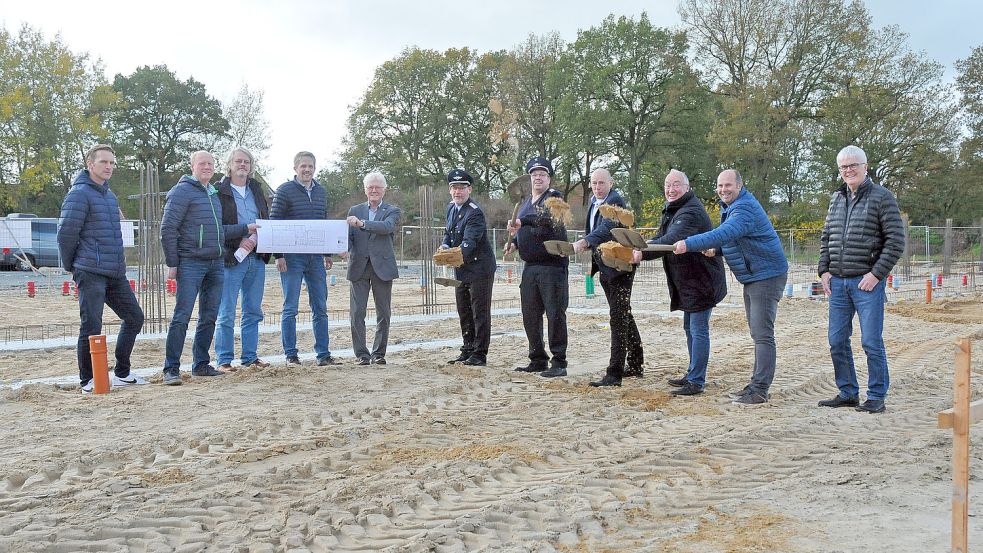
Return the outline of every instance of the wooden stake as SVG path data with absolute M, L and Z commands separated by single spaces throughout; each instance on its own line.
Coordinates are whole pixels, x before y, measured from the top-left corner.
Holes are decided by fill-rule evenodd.
M 957 347 L 955 361 L 953 419 L 953 480 L 952 503 L 952 552 L 957 553 L 968 553 L 968 491 L 969 469 L 969 437 L 970 415 L 969 417 L 971 343 L 969 338 L 961 338 L 956 343 Z

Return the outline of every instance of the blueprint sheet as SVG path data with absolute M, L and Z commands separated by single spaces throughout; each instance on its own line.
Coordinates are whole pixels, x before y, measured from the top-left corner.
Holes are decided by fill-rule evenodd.
M 347 251 L 348 245 L 348 225 L 345 220 L 256 220 L 259 226 L 257 252 L 262 253 L 290 253 L 335 254 Z

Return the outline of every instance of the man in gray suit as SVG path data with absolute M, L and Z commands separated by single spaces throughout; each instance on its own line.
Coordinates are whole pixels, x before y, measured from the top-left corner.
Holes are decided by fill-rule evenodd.
M 394 236 L 401 217 L 401 211 L 398 207 L 382 202 L 387 186 L 385 177 L 380 172 L 372 172 L 364 177 L 363 184 L 367 202 L 350 207 L 347 219 L 349 226 L 347 279 L 351 281 L 350 292 L 350 313 L 352 342 L 355 356 L 359 365 L 384 364 L 390 326 L 392 281 L 399 276 L 394 251 Z M 376 312 L 376 331 L 371 355 L 366 346 L 365 318 L 370 289 L 372 293 Z

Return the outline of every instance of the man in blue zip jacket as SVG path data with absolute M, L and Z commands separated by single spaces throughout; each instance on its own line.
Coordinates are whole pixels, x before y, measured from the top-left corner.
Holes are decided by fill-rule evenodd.
M 746 316 L 755 347 L 755 362 L 751 382 L 735 396 L 734 403 L 740 405 L 762 404 L 768 402 L 768 391 L 774 378 L 776 363 L 776 347 L 774 335 L 774 325 L 778 306 L 787 278 L 788 266 L 780 239 L 761 205 L 743 185 L 743 181 L 737 169 L 727 169 L 718 176 L 716 190 L 721 201 L 721 223 L 716 229 L 675 242 L 674 253 L 678 255 L 691 251 L 722 250 L 726 261 L 734 275 L 743 285 L 743 294 Z
M 332 267 L 332 257 L 318 254 L 287 254 L 273 253 L 280 276 L 284 297 L 281 318 L 281 341 L 288 365 L 301 365 L 296 344 L 296 320 L 302 281 L 306 283 L 310 305 L 313 313 L 312 320 L 317 365 L 324 366 L 339 364 L 331 355 L 329 347 L 326 270 Z M 270 214 L 270 219 L 301 220 L 327 219 L 327 198 L 325 189 L 315 180 L 315 157 L 311 152 L 301 151 L 294 156 L 295 178 L 280 185 L 275 192 Z
M 108 185 L 116 164 L 114 150 L 106 144 L 98 144 L 89 149 L 85 156 L 86 168 L 78 173 L 62 205 L 57 237 L 63 268 L 70 273 L 77 286 L 81 321 L 77 349 L 81 393 L 87 394 L 93 391 L 89 336 L 101 334 L 103 306 L 108 305 L 122 321 L 115 349 L 115 366 L 111 386 L 118 387 L 148 383 L 145 379 L 130 373 L 130 357 L 136 338 L 144 323 L 144 314 L 126 278 L 126 269 L 118 200 Z
M 225 237 L 223 230 L 221 204 L 216 189 L 208 183 L 214 172 L 214 157 L 205 150 L 193 153 L 190 160 L 192 174 L 183 176 L 175 186 L 168 192 L 161 223 L 161 240 L 169 277 L 177 281 L 175 305 L 166 339 L 163 381 L 166 385 L 178 385 L 182 383 L 179 370 L 187 329 L 196 299 L 200 298 L 198 317 L 192 351 L 193 358 L 192 375 L 207 377 L 226 374 L 211 366 L 209 350 L 213 339 L 216 319 L 221 300 L 224 279 L 223 268 L 223 244 Z M 255 225 L 242 229 L 250 233 L 255 231 Z

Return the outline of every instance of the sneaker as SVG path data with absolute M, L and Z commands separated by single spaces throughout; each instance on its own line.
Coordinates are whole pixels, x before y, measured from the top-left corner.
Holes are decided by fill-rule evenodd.
M 90 380 L 84 384 L 80 384 L 80 392 L 83 394 L 92 394 L 94 385 L 93 380 Z
M 859 401 L 858 397 L 846 398 L 843 397 L 838 394 L 838 395 L 831 399 L 827 400 L 822 400 L 818 402 L 818 406 L 835 408 L 844 407 L 856 407 L 859 405 Z
M 759 393 L 749 391 L 748 393 L 732 401 L 732 404 L 737 405 L 745 405 L 743 406 L 766 404 L 768 401 L 767 397 Z
M 271 364 L 262 360 L 257 358 L 257 359 L 246 365 L 247 366 L 253 368 L 267 368 L 271 367 Z
M 547 378 L 563 377 L 567 376 L 567 372 L 566 367 L 553 366 L 547 370 L 543 371 L 541 374 L 542 377 Z
M 330 354 L 326 356 L 318 359 L 317 364 L 319 366 L 323 366 L 338 365 L 341 363 L 335 359 L 334 359 Z
M 379 357 L 375 357 L 371 360 L 371 364 L 378 365 L 386 365 L 387 363 L 385 357 Z
M 685 376 L 679 378 L 673 379 L 668 379 L 667 382 L 670 386 L 677 387 L 681 387 L 685 386 L 688 381 Z
M 145 379 L 132 373 L 125 377 L 119 377 L 114 374 L 111 379 L 111 388 L 120 388 L 135 385 L 144 385 L 150 383 Z
M 172 371 L 164 371 L 163 376 L 163 384 L 170 386 L 178 386 L 182 384 L 182 380 L 178 370 Z
M 230 363 L 226 363 L 218 366 L 217 369 L 220 371 L 228 373 L 229 372 L 235 372 L 239 369 L 237 367 L 233 367 Z
M 355 365 L 370 365 L 371 361 L 370 358 L 366 357 L 357 358 Z
M 297 356 L 286 357 L 286 364 L 289 366 L 302 366 L 303 364 L 299 359 Z
M 856 411 L 872 413 L 880 413 L 885 411 L 885 404 L 884 400 L 868 399 L 867 400 L 855 408 Z
M 697 395 L 703 393 L 703 388 L 696 385 L 691 382 L 687 381 L 684 385 L 676 389 L 671 391 L 670 394 L 677 396 L 690 396 Z
M 192 369 L 192 376 L 203 377 L 207 377 L 224 376 L 226 373 L 219 371 L 210 365 Z

